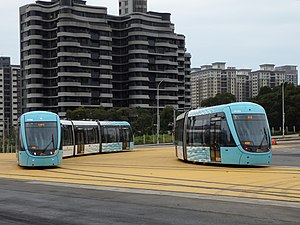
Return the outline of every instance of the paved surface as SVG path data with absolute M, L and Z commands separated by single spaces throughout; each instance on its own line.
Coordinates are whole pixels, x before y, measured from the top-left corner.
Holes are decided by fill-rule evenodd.
M 279 166 L 292 167 L 296 167 L 300 168 L 300 140 L 291 140 L 289 141 L 280 141 L 279 140 L 278 145 L 274 146 L 273 153 L 273 157 L 272 166 Z
M 279 167 L 275 166 L 265 167 L 241 167 L 219 166 L 185 163 L 176 159 L 173 145 L 162 148 L 138 148 L 133 152 L 128 152 L 87 156 L 64 159 L 62 164 L 59 168 L 31 169 L 21 168 L 16 165 L 15 154 L 0 154 L 0 178 L 18 179 L 27 180 L 36 184 L 49 184 L 59 186 L 69 186 L 102 190 L 110 190 L 139 193 L 144 194 L 157 194 L 163 191 L 164 195 L 178 196 L 194 198 L 202 198 L 228 201 L 243 202 L 248 202 L 291 207 L 300 208 L 300 168 L 295 166 L 291 167 Z M 274 146 L 274 153 L 279 146 Z
M 94 189 L 79 185 L 71 186 L 65 183 L 66 187 L 53 185 L 39 184 L 30 181 L 9 179 L 0 178 L 0 224 L 9 225 L 102 225 L 221 225 L 299 225 L 300 217 L 298 208 L 287 206 L 276 206 L 272 205 L 246 202 L 246 203 L 217 200 L 211 200 L 200 198 L 189 197 L 167 196 L 162 192 L 159 194 L 144 194 L 115 191 L 99 190 L 100 186 L 94 186 Z

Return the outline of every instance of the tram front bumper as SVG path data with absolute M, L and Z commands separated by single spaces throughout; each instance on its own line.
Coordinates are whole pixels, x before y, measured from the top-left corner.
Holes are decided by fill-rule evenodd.
M 243 153 L 240 159 L 240 164 L 243 165 L 270 165 L 272 160 L 272 154 L 270 153 L 257 153 L 247 154 Z

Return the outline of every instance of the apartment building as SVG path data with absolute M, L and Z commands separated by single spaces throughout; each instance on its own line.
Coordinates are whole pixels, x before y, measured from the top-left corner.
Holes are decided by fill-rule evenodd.
M 239 102 L 246 101 L 250 99 L 249 81 L 249 74 L 251 71 L 251 69 L 239 69 L 237 70 L 236 79 L 236 91 L 235 96 L 237 101 Z
M 224 74 L 225 68 L 226 63 L 222 62 L 217 62 L 210 65 L 204 65 L 199 68 L 192 70 L 191 74 L 192 88 L 191 93 L 192 91 L 192 107 L 195 108 L 199 106 L 201 106 L 201 101 L 208 98 L 213 97 L 217 94 L 220 93 L 224 92 L 224 86 L 227 86 L 227 81 L 225 80 L 226 76 L 226 74 Z M 197 82 L 196 84 L 193 82 Z M 196 95 L 194 94 L 197 93 Z
M 196 108 L 201 105 L 200 96 L 200 77 L 197 72 L 201 69 L 196 68 L 192 68 L 191 71 L 191 79 L 190 77 L 191 85 L 191 104 L 192 108 Z
M 285 82 L 285 72 L 283 71 L 275 70 L 275 65 L 273 64 L 263 64 L 261 65 L 260 66 L 260 70 L 254 71 L 249 73 L 250 96 L 250 98 L 252 98 L 258 95 L 260 88 L 264 87 L 265 86 L 272 88 L 278 86 L 284 82 Z
M 109 16 L 108 21 L 112 28 L 112 63 L 113 85 L 113 106 L 120 107 L 130 107 L 155 108 L 157 103 L 157 86 L 161 81 L 159 96 L 161 108 L 168 105 L 181 109 L 189 107 L 190 101 L 185 96 L 186 85 L 189 85 L 190 56 L 185 50 L 185 36 L 174 33 L 174 29 L 173 25 L 170 21 L 170 13 L 164 13 L 148 12 L 147 14 L 143 13 L 134 13 L 116 18 L 115 16 Z
M 236 101 L 246 101 L 258 95 L 260 88 L 266 86 L 273 88 L 280 85 L 284 82 L 294 83 L 296 86 L 298 81 L 298 75 L 297 66 L 293 66 L 289 65 L 277 67 L 273 64 L 261 64 L 259 70 L 253 71 L 250 69 L 237 69 L 234 67 L 226 67 L 226 64 L 221 62 L 217 62 L 210 65 L 204 65 L 199 68 L 192 69 L 191 73 L 192 107 L 195 108 L 201 106 L 201 101 L 214 96 L 219 93 L 230 93 L 236 96 Z
M 19 104 L 18 106 L 19 101 L 18 96 L 19 98 L 18 90 L 20 71 L 20 66 L 11 65 L 9 57 L 0 57 L 0 133 L 1 137 L 5 128 L 6 135 L 14 133 L 13 132 L 12 128 L 16 126 L 19 115 Z
M 120 16 L 133 13 L 136 12 L 146 13 L 147 11 L 147 0 L 119 0 L 119 14 Z
M 284 71 L 285 73 L 285 82 L 292 83 L 296 85 L 300 84 L 298 82 L 298 73 L 297 66 L 293 65 L 285 65 L 283 66 L 275 67 L 275 70 L 278 71 Z
M 45 110 L 56 112 L 61 116 L 65 116 L 67 110 L 72 110 L 80 106 L 89 107 L 131 107 L 156 108 L 157 86 L 161 81 L 159 97 L 161 107 L 168 105 L 181 109 L 189 108 L 191 104 L 190 93 L 190 54 L 186 52 L 184 35 L 176 34 L 169 13 L 146 12 L 138 6 L 146 6 L 147 1 L 120 1 L 120 11 L 126 3 L 132 8 L 132 12 L 122 13 L 118 16 L 108 15 L 106 7 L 88 6 L 85 1 L 77 0 L 54 0 L 50 1 L 38 1 L 20 8 L 21 66 L 22 94 L 22 111 Z M 130 2 L 135 3 L 137 7 L 131 7 Z

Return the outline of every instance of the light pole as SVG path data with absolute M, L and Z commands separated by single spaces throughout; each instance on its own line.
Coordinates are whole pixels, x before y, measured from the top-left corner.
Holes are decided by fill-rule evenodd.
M 2 143 L 3 141 L 2 145 L 3 143 L 2 148 L 2 153 L 4 153 L 5 141 L 5 133 L 4 135 L 5 127 L 5 123 L 3 119 L 3 129 L 2 136 L 3 138 Z
M 5 145 L 5 122 L 6 122 L 4 118 L 3 121 L 3 129 L 2 136 L 3 138 L 2 143 L 3 141 L 2 146 L 2 153 L 4 153 Z
M 285 110 L 284 95 L 284 83 L 283 81 L 282 88 L 282 134 L 284 138 L 285 132 L 285 127 L 284 129 L 285 125 Z
M 157 144 L 159 144 L 159 139 L 160 125 L 160 121 L 159 106 L 159 90 L 160 84 L 165 80 L 161 80 L 158 85 L 157 88 Z

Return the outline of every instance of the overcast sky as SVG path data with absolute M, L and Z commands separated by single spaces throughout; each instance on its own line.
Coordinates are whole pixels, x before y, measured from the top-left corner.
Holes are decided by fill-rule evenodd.
M 186 35 L 186 42 L 188 51 L 192 56 L 192 67 L 197 67 L 219 61 L 226 62 L 228 66 L 234 66 L 238 68 L 247 68 L 255 70 L 259 69 L 259 65 L 265 63 L 272 63 L 278 65 L 297 65 L 299 71 L 300 61 L 300 0 L 186 0 L 182 1 L 178 0 L 148 0 L 148 11 L 167 12 L 171 13 L 171 19 L 175 26 L 175 32 Z M 10 56 L 12 64 L 19 64 L 19 33 L 18 14 L 19 7 L 28 3 L 34 3 L 34 0 L 1 0 L 0 28 L 1 32 L 0 39 L 0 56 Z M 118 0 L 87 0 L 87 5 L 104 6 L 108 8 L 108 13 L 114 15 L 118 15 Z

